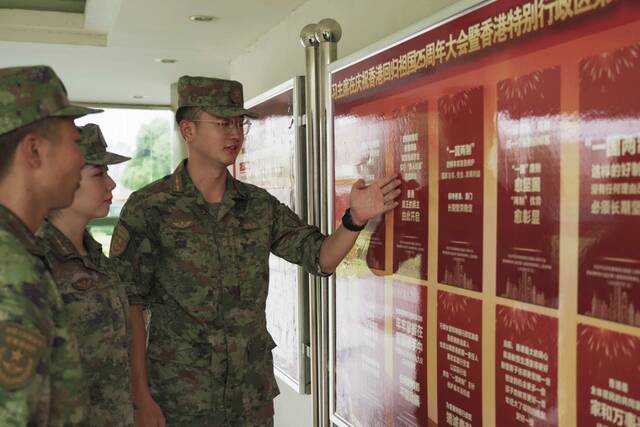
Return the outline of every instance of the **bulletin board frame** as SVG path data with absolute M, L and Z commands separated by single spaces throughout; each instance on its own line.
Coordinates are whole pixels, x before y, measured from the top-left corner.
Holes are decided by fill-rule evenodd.
M 303 116 L 305 107 L 304 100 L 304 76 L 297 76 L 247 101 L 245 105 L 249 109 L 254 109 L 268 103 L 278 97 L 291 92 L 293 103 L 293 109 L 291 113 L 292 121 L 291 125 L 294 130 L 293 176 L 295 180 L 294 189 L 295 204 L 294 211 L 300 218 L 306 218 L 306 173 L 305 136 Z M 277 377 L 299 394 L 310 394 L 310 361 L 307 350 L 309 344 L 308 276 L 302 267 L 296 266 L 296 300 L 291 302 L 297 305 L 297 335 L 295 345 L 295 350 L 297 357 L 297 367 L 295 375 L 277 363 L 277 358 L 274 358 L 274 371 Z M 237 177 L 237 162 L 235 172 Z
M 563 114 L 557 115 L 565 126 L 560 135 L 558 157 L 562 159 L 558 193 L 560 204 L 558 208 L 559 236 L 557 277 L 560 286 L 554 299 L 519 300 L 508 295 L 499 294 L 496 288 L 497 205 L 498 131 L 494 129 L 483 130 L 486 141 L 483 150 L 482 180 L 489 202 L 480 207 L 483 215 L 482 225 L 485 235 L 481 238 L 484 257 L 481 262 L 484 286 L 474 290 L 448 284 L 438 278 L 438 187 L 439 183 L 437 141 L 429 141 L 429 255 L 428 280 L 409 280 L 428 289 L 428 323 L 431 328 L 427 333 L 426 347 L 430 348 L 427 360 L 427 377 L 429 425 L 447 425 L 439 416 L 437 377 L 440 373 L 436 358 L 439 297 L 443 292 L 482 302 L 480 323 L 482 332 L 480 365 L 482 370 L 480 425 L 495 426 L 499 417 L 494 401 L 505 391 L 497 389 L 503 378 L 498 378 L 497 368 L 502 360 L 498 350 L 510 353 L 497 341 L 508 334 L 504 329 L 496 334 L 495 327 L 506 323 L 500 317 L 515 310 L 517 316 L 526 311 L 528 318 L 550 325 L 555 332 L 550 334 L 552 345 L 547 354 L 558 360 L 546 368 L 557 370 L 556 377 L 550 376 L 559 406 L 555 425 L 576 425 L 585 410 L 574 396 L 582 381 L 578 375 L 579 364 L 595 356 L 579 354 L 579 348 L 586 348 L 581 337 L 602 334 L 613 342 L 627 340 L 630 348 L 640 342 L 640 332 L 636 327 L 578 311 L 578 277 L 581 213 L 578 181 L 575 172 L 580 166 L 579 131 L 575 123 L 576 115 L 567 111 L 580 111 L 574 87 L 571 95 L 561 99 Z M 483 8 L 506 2 L 493 0 L 461 2 L 422 22 L 330 65 L 325 91 L 327 102 L 327 154 L 329 169 L 327 186 L 329 190 L 327 212 L 331 231 L 337 227 L 335 161 L 335 83 L 348 74 L 343 72 L 367 60 Z M 336 337 L 341 326 L 337 321 L 336 304 L 340 275 L 339 271 L 330 281 L 330 302 L 329 403 L 331 422 L 342 427 L 354 426 L 337 409 Z M 389 298 L 395 277 L 389 266 L 387 253 L 386 271 L 382 271 L 385 297 Z M 345 95 L 347 102 L 367 100 L 366 88 Z M 563 85 L 575 81 L 578 71 L 575 63 L 568 74 L 563 71 L 561 79 Z M 602 41 L 590 47 L 589 55 L 596 55 L 608 46 Z M 497 103 L 496 81 L 485 105 Z M 373 93 L 372 98 L 382 99 L 386 95 L 384 85 Z M 381 363 L 387 371 L 391 363 L 388 356 Z M 387 320 L 384 332 L 390 336 L 391 328 Z M 623 3 L 631 9 L 630 2 L 613 0 L 616 5 Z M 613 29 L 636 23 L 630 20 Z M 437 121 L 430 119 L 429 127 L 438 126 Z M 384 316 L 390 317 L 391 308 L 386 307 Z M 385 347 L 391 347 L 390 339 L 385 339 Z M 503 72 L 503 80 L 510 77 L 507 72 Z M 523 69 L 534 69 L 530 63 Z M 387 233 L 394 229 L 387 225 Z M 639 374 L 634 371 L 629 378 Z M 613 381 L 617 388 L 618 378 Z M 387 414 L 385 421 L 390 422 Z

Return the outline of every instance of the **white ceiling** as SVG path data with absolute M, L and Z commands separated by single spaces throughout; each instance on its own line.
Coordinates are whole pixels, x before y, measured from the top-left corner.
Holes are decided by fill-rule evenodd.
M 159 104 L 168 105 L 170 101 L 170 85 L 184 74 L 227 77 L 231 60 L 253 44 L 256 40 L 307 0 L 88 0 L 85 16 L 55 12 L 0 10 L 0 67 L 37 64 L 50 64 L 62 78 L 73 100 L 89 102 Z M 212 15 L 220 18 L 212 23 L 191 22 L 188 18 L 192 15 Z M 169 58 L 179 60 L 174 64 L 156 63 L 155 58 Z M 136 95 L 143 95 L 144 99 L 132 99 Z

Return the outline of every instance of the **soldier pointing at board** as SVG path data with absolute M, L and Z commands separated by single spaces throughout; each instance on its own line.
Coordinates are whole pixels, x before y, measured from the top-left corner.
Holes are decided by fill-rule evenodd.
M 315 227 L 306 224 L 292 211 L 263 189 L 234 179 L 226 170 L 236 159 L 255 113 L 243 108 L 243 92 L 240 82 L 212 78 L 183 76 L 178 82 L 179 102 L 176 118 L 182 136 L 187 144 L 188 156 L 172 174 L 133 193 L 125 205 L 112 239 L 111 256 L 115 258 L 129 296 L 133 337 L 131 362 L 137 426 L 269 426 L 273 424 L 273 398 L 279 393 L 273 375 L 272 349 L 276 346 L 267 331 L 265 309 L 269 277 L 269 253 L 304 267 L 313 274 L 326 276 L 331 274 L 351 248 L 367 221 L 396 207 L 399 181 L 394 176 L 376 181 L 367 186 L 361 179 L 352 186 L 350 204 L 340 227 L 330 236 L 325 236 Z M 150 308 L 152 316 L 147 350 L 142 315 L 143 308 Z

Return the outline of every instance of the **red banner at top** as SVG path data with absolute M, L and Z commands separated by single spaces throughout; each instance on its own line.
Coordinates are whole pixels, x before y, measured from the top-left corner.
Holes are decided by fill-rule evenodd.
M 429 75 L 447 65 L 465 61 L 485 52 L 496 51 L 509 44 L 544 33 L 546 37 L 558 27 L 568 25 L 594 13 L 602 14 L 607 9 L 613 9 L 624 1 L 619 0 L 523 0 L 518 1 L 500 2 L 479 9 L 455 20 L 454 25 L 445 24 L 438 28 L 431 28 L 425 33 L 358 63 L 334 74 L 332 86 L 332 97 L 334 101 L 352 97 L 414 76 Z

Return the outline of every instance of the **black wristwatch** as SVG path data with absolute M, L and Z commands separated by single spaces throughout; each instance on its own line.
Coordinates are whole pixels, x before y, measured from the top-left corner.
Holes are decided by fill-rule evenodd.
M 359 232 L 363 230 L 366 226 L 366 222 L 364 225 L 359 226 L 353 223 L 353 220 L 351 215 L 350 208 L 347 208 L 342 218 L 342 225 L 347 229 L 354 232 Z

